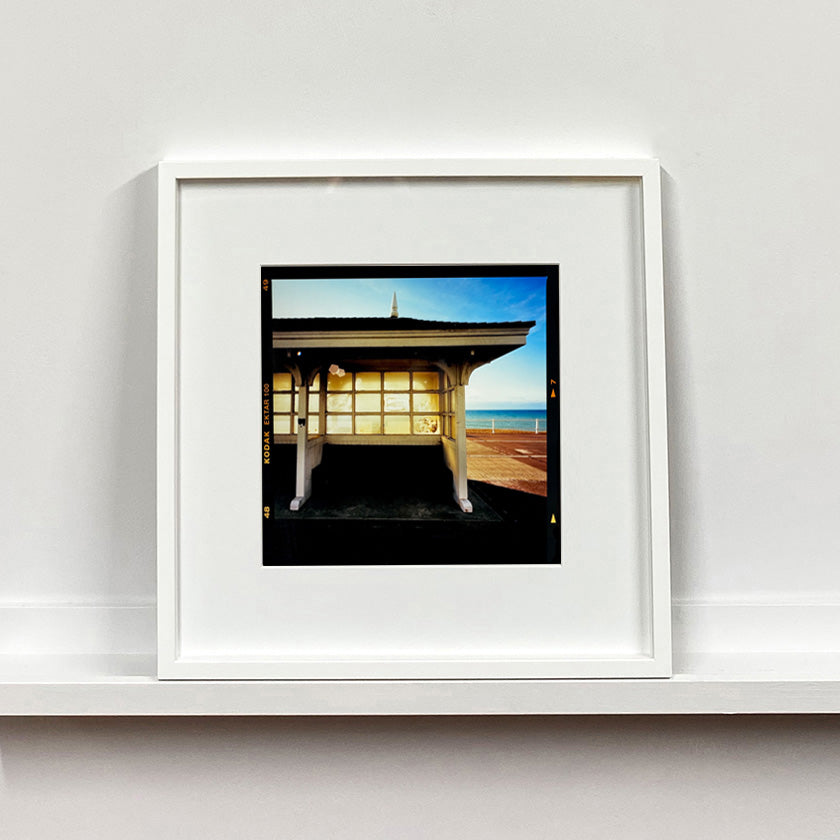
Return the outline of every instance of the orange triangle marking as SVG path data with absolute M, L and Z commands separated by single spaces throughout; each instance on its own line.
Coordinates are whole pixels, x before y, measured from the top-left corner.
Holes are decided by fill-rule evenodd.
M 552 389 L 551 394 L 551 398 L 555 398 L 555 391 L 556 390 Z

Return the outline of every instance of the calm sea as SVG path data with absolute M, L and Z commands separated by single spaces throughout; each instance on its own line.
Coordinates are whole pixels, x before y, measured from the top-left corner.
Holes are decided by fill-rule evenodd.
M 520 410 L 501 409 L 497 410 L 466 410 L 465 415 L 467 429 L 492 429 L 494 421 L 496 430 L 511 430 L 534 431 L 537 423 L 540 432 L 546 432 L 546 410 Z

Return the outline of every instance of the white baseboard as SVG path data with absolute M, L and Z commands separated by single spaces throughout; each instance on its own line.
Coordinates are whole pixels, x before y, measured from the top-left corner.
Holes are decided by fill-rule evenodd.
M 0 604 L 0 655 L 89 654 L 154 654 L 156 647 L 156 612 L 154 604 L 122 604 L 16 603 L 12 604 Z
M 704 601 L 674 601 L 672 606 L 673 636 L 673 648 L 675 652 L 737 653 L 805 652 L 818 653 L 840 651 L 840 602 L 828 601 L 809 601 L 781 603 L 767 600 L 757 600 L 749 602 Z

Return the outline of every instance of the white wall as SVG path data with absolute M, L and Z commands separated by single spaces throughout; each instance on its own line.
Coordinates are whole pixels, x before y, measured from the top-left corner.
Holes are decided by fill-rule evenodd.
M 742 4 L 706 0 L 627 2 L 460 0 L 345 0 L 298 2 L 37 2 L 6 4 L 1 27 L 0 354 L 3 364 L 0 523 L 1 602 L 151 603 L 154 583 L 155 165 L 161 158 L 407 156 L 658 156 L 663 164 L 671 461 L 674 595 L 687 601 L 840 601 L 840 481 L 840 282 L 840 204 L 837 173 L 840 6 L 830 0 Z M 682 836 L 681 811 L 703 836 L 722 824 L 727 836 L 818 836 L 836 832 L 840 819 L 827 786 L 840 770 L 828 721 L 537 721 L 385 721 L 15 722 L 1 730 L 9 836 L 39 838 L 70 825 L 69 836 L 113 836 L 119 826 L 183 836 L 276 836 L 285 812 L 298 837 L 336 835 L 377 837 L 426 820 L 440 836 L 553 836 L 561 824 L 578 836 Z

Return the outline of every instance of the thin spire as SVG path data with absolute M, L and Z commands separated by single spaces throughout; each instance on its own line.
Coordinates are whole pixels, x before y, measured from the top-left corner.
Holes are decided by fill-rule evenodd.
M 399 315 L 396 292 L 394 291 L 391 304 L 391 309 L 390 318 L 398 318 Z

